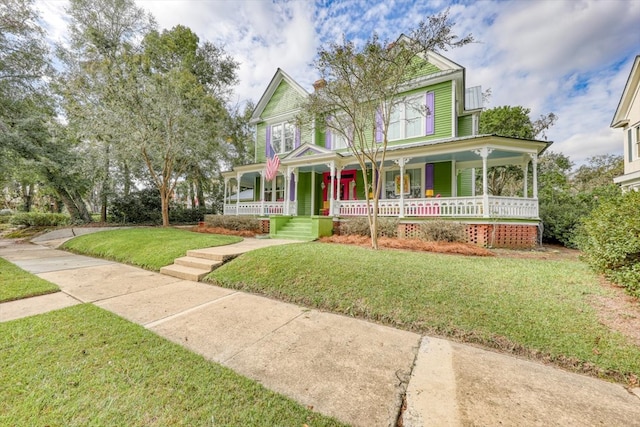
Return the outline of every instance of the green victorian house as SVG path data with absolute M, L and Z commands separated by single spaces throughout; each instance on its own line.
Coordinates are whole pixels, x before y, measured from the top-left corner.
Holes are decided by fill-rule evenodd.
M 539 225 L 536 166 L 538 157 L 551 142 L 477 134 L 482 104 L 481 87 L 465 88 L 465 68 L 436 53 L 429 53 L 427 73 L 414 79 L 399 96 L 408 101 L 394 112 L 388 131 L 388 143 L 378 215 L 382 217 L 397 217 L 400 223 L 398 232 L 401 237 L 414 237 L 421 222 L 435 218 L 458 221 L 467 224 L 468 241 L 481 245 L 513 247 L 536 246 Z M 254 163 L 237 167 L 223 174 L 225 185 L 224 215 L 251 215 L 263 219 L 263 231 L 269 231 L 272 236 L 313 238 L 339 231 L 341 222 L 366 214 L 368 208 L 365 200 L 363 176 L 357 161 L 343 139 L 321 126 L 300 130 L 294 124 L 301 103 L 310 93 L 279 68 L 255 108 L 251 122 L 255 127 Z M 532 174 L 532 188 L 527 188 L 528 178 L 523 181 L 522 197 L 500 197 L 488 193 L 487 167 L 517 165 L 523 169 L 525 176 Z M 280 161 L 268 172 L 267 161 L 277 153 Z M 476 191 L 476 181 L 482 182 L 481 190 Z M 272 173 L 276 174 L 274 179 L 265 178 Z M 417 102 L 424 107 L 415 108 Z

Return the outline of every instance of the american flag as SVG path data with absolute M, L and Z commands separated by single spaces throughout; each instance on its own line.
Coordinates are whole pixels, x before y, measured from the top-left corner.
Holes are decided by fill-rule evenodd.
M 272 158 L 267 159 L 265 174 L 265 178 L 269 181 L 273 180 L 276 177 L 280 163 L 280 159 L 276 153 Z

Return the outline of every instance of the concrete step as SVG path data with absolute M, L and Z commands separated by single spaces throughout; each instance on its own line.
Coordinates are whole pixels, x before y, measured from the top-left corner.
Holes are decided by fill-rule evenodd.
M 191 250 L 187 250 L 187 257 L 197 258 L 214 261 L 224 262 L 234 258 L 244 252 L 232 253 L 224 253 L 223 254 L 224 250 L 218 249 L 221 247 L 217 247 L 213 248 Z
M 203 269 L 211 271 L 221 265 L 222 265 L 222 261 L 212 260 L 203 258 L 188 256 L 174 259 L 174 263 L 180 265 L 188 267 Z
M 159 273 L 186 280 L 199 281 L 210 272 L 210 270 L 199 268 L 188 267 L 183 265 L 173 264 L 161 268 Z

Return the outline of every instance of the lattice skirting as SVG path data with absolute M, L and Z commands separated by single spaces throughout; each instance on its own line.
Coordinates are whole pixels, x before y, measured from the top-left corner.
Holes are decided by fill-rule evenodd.
M 270 220 L 268 219 L 260 219 L 260 224 L 261 222 L 260 229 L 261 233 L 265 234 L 269 234 L 270 232 Z
M 538 240 L 538 226 L 530 224 L 466 224 L 466 230 L 467 242 L 485 247 L 508 248 L 532 248 L 537 246 Z M 403 222 L 398 225 L 398 236 L 401 238 L 415 238 L 419 237 L 420 223 L 409 223 Z M 334 221 L 333 230 L 333 234 L 340 235 L 340 221 Z

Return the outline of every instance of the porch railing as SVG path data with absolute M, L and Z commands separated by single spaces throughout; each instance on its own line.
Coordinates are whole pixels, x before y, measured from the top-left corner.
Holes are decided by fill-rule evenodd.
M 402 204 L 400 199 L 383 199 L 378 202 L 378 215 L 392 217 L 465 217 L 469 218 L 538 219 L 538 200 L 531 198 L 488 196 L 487 201 L 487 208 L 485 212 L 485 200 L 483 196 L 475 196 L 473 197 L 452 197 L 413 199 L 405 199 Z M 242 202 L 237 204 L 224 204 L 224 215 L 249 215 L 262 216 L 287 214 L 297 216 L 297 202 Z M 334 201 L 334 214 L 341 217 L 366 215 L 368 207 L 364 200 L 351 200 L 349 201 Z M 288 211 L 284 209 L 288 203 Z
M 485 216 L 484 199 L 481 195 L 474 197 L 456 197 L 413 199 L 406 199 L 402 202 L 398 199 L 389 200 L 385 199 L 378 201 L 378 216 L 399 217 L 401 211 L 404 217 L 468 217 L 525 218 L 538 218 L 538 204 L 537 199 L 530 199 L 506 197 L 488 196 L 488 212 Z M 367 214 L 367 203 L 361 199 L 353 201 L 336 201 L 334 206 L 338 216 L 361 216 Z
M 285 208 L 288 202 L 262 202 L 245 202 L 226 204 L 224 206 L 224 215 L 252 215 L 257 216 L 282 215 L 286 213 Z M 288 207 L 289 209 L 288 214 L 293 216 L 297 215 L 297 202 L 289 202 Z

